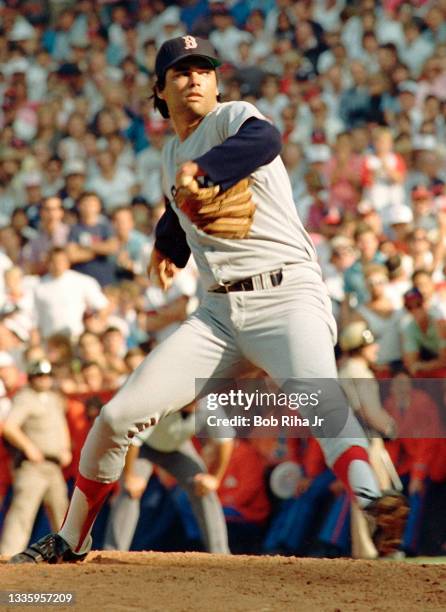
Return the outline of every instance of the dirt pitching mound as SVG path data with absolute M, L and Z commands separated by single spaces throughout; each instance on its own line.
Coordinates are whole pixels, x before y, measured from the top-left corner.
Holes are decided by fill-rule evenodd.
M 0 590 L 27 592 L 74 592 L 76 604 L 68 606 L 40 606 L 39 610 L 83 610 L 173 612 L 282 612 L 293 611 L 304 612 L 389 611 L 402 610 L 409 612 L 446 611 L 446 565 L 412 564 L 401 562 L 384 562 L 292 558 L 282 557 L 225 556 L 196 553 L 144 553 L 92 552 L 85 563 L 59 566 L 37 565 L 8 565 L 0 563 Z M 20 606 L 2 605 L 1 610 L 25 609 Z

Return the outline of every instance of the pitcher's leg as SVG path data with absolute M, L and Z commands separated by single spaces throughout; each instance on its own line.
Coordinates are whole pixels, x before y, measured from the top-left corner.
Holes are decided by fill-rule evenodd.
M 241 348 L 248 359 L 263 369 L 288 392 L 315 393 L 318 399 L 316 406 L 300 406 L 299 411 L 302 417 L 307 418 L 313 423 L 316 413 L 322 420 L 322 424 L 312 428 L 312 432 L 318 439 L 324 452 L 327 463 L 351 493 L 353 489 L 360 506 L 364 508 L 371 500 L 380 496 L 380 490 L 368 461 L 368 442 L 362 429 L 347 403 L 338 381 L 331 330 L 318 311 L 313 312 L 304 302 L 301 307 L 297 305 L 285 309 L 281 317 L 271 323 L 264 321 L 262 328 L 255 333 L 244 333 L 240 342 Z
M 158 346 L 142 363 L 110 402 L 102 409 L 89 434 L 82 451 L 79 469 L 79 475 L 64 524 L 59 533 L 75 551 L 81 553 L 89 547 L 89 536 L 95 517 L 122 471 L 129 442 L 132 437 L 154 418 L 158 420 L 161 416 L 181 408 L 192 401 L 201 389 L 197 387 L 196 379 L 201 379 L 201 386 L 214 375 L 228 377 L 233 374 L 241 357 L 231 338 L 221 327 L 217 328 L 202 314 L 187 321 L 173 334 Z
M 88 436 L 82 451 L 79 471 L 86 478 L 104 482 L 112 482 L 118 480 L 122 470 L 129 440 L 154 418 L 157 422 L 160 417 L 181 408 L 191 402 L 197 395 L 197 379 L 209 379 L 214 374 L 232 372 L 239 358 L 237 349 L 229 344 L 230 339 L 218 337 L 210 326 L 197 318 L 186 322 L 171 336 L 155 348 L 132 374 L 121 389 L 101 411 Z

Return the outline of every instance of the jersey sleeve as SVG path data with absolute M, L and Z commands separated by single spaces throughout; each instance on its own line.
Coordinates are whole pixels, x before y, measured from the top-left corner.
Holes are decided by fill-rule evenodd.
M 165 211 L 159 220 L 155 229 L 155 248 L 167 257 L 172 260 L 175 265 L 180 268 L 184 268 L 189 260 L 190 254 L 190 249 L 187 242 L 184 230 L 182 229 L 177 216 L 171 207 L 167 202 Z
M 242 179 L 252 174 L 260 167 L 270 163 L 281 153 L 281 136 L 278 130 L 268 121 L 254 117 L 249 117 L 241 125 L 236 133 L 230 136 L 219 145 L 213 147 L 208 152 L 194 160 L 202 170 L 215 184 L 219 184 L 222 191 L 226 190 Z
M 251 118 L 266 120 L 265 116 L 252 104 L 244 101 L 240 101 L 223 105 L 222 106 L 217 117 L 217 128 L 222 139 L 225 140 L 231 136 L 235 135 L 246 121 Z

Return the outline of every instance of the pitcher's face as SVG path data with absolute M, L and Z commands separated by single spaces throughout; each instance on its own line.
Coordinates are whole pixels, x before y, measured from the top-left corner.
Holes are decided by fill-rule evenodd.
M 164 89 L 158 92 L 158 96 L 165 101 L 168 107 L 170 116 L 174 119 L 177 114 L 205 117 L 216 105 L 218 92 L 216 73 L 213 67 L 205 58 L 195 57 L 190 57 L 179 62 L 167 70 Z

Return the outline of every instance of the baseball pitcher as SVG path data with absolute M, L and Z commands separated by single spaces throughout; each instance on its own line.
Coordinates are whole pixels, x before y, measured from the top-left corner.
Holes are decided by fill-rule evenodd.
M 155 246 L 150 263 L 150 275 L 167 289 L 177 269 L 185 266 L 192 251 L 206 294 L 198 310 L 148 356 L 99 415 L 84 445 L 76 485 L 66 518 L 58 534 L 50 534 L 11 559 L 15 562 L 54 562 L 82 560 L 91 548 L 90 530 L 98 512 L 122 470 L 130 439 L 146 426 L 190 403 L 201 391 L 210 392 L 212 379 L 236 378 L 247 360 L 278 381 L 286 381 L 287 390 L 299 389 L 303 384 L 316 392 L 324 387 L 318 411 L 324 425 L 313 432 L 320 440 L 328 464 L 367 513 L 379 542 L 400 541 L 402 526 L 399 515 L 405 500 L 396 493 L 382 494 L 368 462 L 367 441 L 361 427 L 347 408 L 338 384 L 334 353 L 335 321 L 312 243 L 297 214 L 287 173 L 280 157 L 281 135 L 251 103 L 239 101 L 220 104 L 217 73 L 219 61 L 209 41 L 190 36 L 181 36 L 164 42 L 156 57 L 155 105 L 164 117 L 170 117 L 175 134 L 163 149 L 163 186 L 167 209 L 157 225 Z M 313 408 L 301 408 L 302 415 L 312 420 Z

